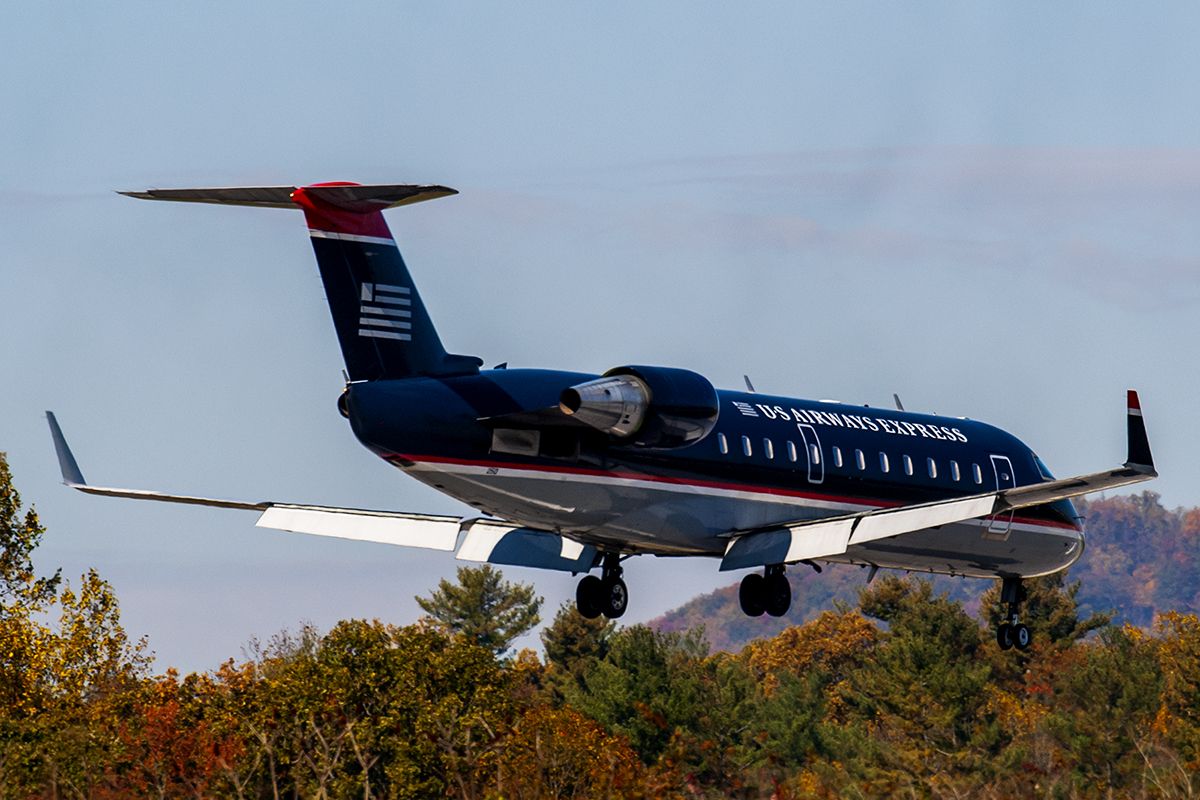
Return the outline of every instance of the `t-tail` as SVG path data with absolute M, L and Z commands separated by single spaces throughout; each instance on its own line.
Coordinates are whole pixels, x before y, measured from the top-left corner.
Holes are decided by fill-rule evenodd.
M 278 208 L 302 209 L 306 221 L 350 381 L 393 379 L 418 376 L 446 376 L 477 373 L 482 361 L 476 357 L 450 354 L 444 348 L 383 217 L 383 209 L 456 194 L 455 190 L 441 186 L 405 185 L 363 185 L 339 182 L 304 186 L 161 189 L 120 193 L 134 198 Z

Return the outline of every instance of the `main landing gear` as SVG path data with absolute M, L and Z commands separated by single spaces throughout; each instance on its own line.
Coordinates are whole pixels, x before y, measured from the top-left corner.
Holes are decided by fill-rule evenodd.
M 1005 620 L 998 625 L 996 632 L 998 646 L 1003 650 L 1007 650 L 1015 646 L 1019 650 L 1024 651 L 1029 647 L 1032 641 L 1032 636 L 1026 625 L 1020 623 L 1018 617 L 1020 604 L 1026 597 L 1026 593 L 1021 583 L 1021 579 L 1016 577 L 1007 577 L 1003 579 L 1001 591 L 1001 602 L 1007 604 L 1007 614 Z
M 744 577 L 739 588 L 739 602 L 744 613 L 750 616 L 761 616 L 764 612 L 774 617 L 781 617 L 789 610 L 791 602 L 791 589 L 782 564 L 766 566 L 763 574 L 752 573 Z
M 604 553 L 601 578 L 590 574 L 581 579 L 577 586 L 576 599 L 578 612 L 587 619 L 594 619 L 602 614 L 611 619 L 619 618 L 625 613 L 628 603 L 628 589 L 621 577 L 623 570 L 620 564 L 620 556 L 616 553 Z

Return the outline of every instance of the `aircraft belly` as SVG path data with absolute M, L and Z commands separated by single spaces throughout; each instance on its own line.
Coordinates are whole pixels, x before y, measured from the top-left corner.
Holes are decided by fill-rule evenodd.
M 750 493 L 720 493 L 685 485 L 640 483 L 635 481 L 607 482 L 516 470 L 425 463 L 406 468 L 408 474 L 487 513 L 532 527 L 560 531 L 582 541 L 665 555 L 723 555 L 732 530 L 746 530 L 807 518 L 816 518 L 850 509 L 789 497 L 755 496 Z
M 839 562 L 877 565 L 881 567 L 976 577 L 992 577 L 1007 575 L 1029 577 L 1057 572 L 1069 566 L 1081 556 L 1084 544 L 1082 535 L 1077 531 L 1014 523 L 1004 539 L 988 533 L 988 520 L 973 520 L 850 546 L 844 556 L 830 559 Z
M 779 524 L 870 510 L 866 507 L 796 497 L 716 490 L 684 484 L 602 479 L 596 476 L 541 472 L 514 468 L 422 462 L 406 468 L 408 474 L 489 514 L 530 527 L 568 534 L 582 542 L 624 550 L 665 555 L 724 555 L 731 532 L 759 529 Z M 946 574 L 992 577 L 1005 574 L 1030 576 L 1055 572 L 1073 563 L 1083 551 L 1082 535 L 1076 531 L 1014 522 L 1005 538 L 990 533 L 987 520 L 973 520 L 851 546 L 843 553 L 822 560 Z

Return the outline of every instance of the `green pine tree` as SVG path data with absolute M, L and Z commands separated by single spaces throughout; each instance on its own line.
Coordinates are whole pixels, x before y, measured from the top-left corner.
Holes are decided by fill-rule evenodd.
M 602 617 L 588 619 L 579 613 L 574 603 L 569 601 L 561 606 L 552 623 L 541 633 L 546 659 L 552 668 L 548 677 L 554 687 L 560 690 L 571 684 L 582 688 L 585 675 L 590 665 L 604 658 L 608 653 L 612 637 L 616 627 L 615 623 Z
M 486 564 L 480 567 L 458 567 L 456 585 L 444 579 L 440 581 L 437 589 L 428 598 L 416 597 L 416 601 L 438 628 L 453 634 L 462 634 L 499 656 L 506 652 L 514 639 L 529 631 L 540 622 L 539 612 L 544 599 L 535 596 L 532 586 L 504 581 L 501 572 Z

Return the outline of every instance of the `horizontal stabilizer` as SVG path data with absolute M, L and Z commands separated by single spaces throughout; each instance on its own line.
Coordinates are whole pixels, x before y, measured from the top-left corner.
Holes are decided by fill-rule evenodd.
M 457 194 L 456 190 L 441 185 L 321 185 L 304 187 L 305 193 L 341 210 L 359 213 L 368 213 Z M 291 197 L 300 186 L 270 186 L 266 187 L 234 187 L 155 189 L 140 191 L 120 191 L 122 195 L 139 199 L 173 201 L 274 208 L 300 209 Z

